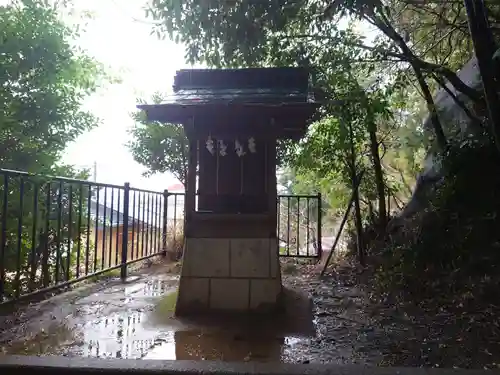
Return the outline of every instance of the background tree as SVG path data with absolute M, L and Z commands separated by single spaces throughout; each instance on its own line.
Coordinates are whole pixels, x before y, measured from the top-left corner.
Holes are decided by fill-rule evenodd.
M 170 172 L 186 187 L 188 144 L 184 131 L 183 126 L 178 124 L 164 124 L 156 122 L 147 122 L 143 111 L 139 110 L 131 114 L 136 124 L 131 132 L 133 139 L 128 145 L 135 160 L 142 165 L 147 168 L 145 175 L 151 175 L 155 173 L 161 173 Z M 158 93 L 152 96 L 151 101 L 139 100 L 139 104 L 158 104 L 163 102 L 164 96 Z
M 347 203 L 354 169 L 366 171 L 360 190 L 360 209 L 363 214 L 363 242 L 369 245 L 367 253 L 368 275 L 373 275 L 369 286 L 378 287 L 383 300 L 399 306 L 407 300 L 429 321 L 442 314 L 448 316 L 439 323 L 440 338 L 445 326 L 461 333 L 448 342 L 471 342 L 477 337 L 490 335 L 475 322 L 495 319 L 500 301 L 498 297 L 500 253 L 499 222 L 500 191 L 498 150 L 494 147 L 492 121 L 488 118 L 480 82 L 471 68 L 473 64 L 473 50 L 463 1 L 361 0 L 266 1 L 206 1 L 152 0 L 146 14 L 157 22 L 154 30 L 186 45 L 186 60 L 215 67 L 279 66 L 310 66 L 317 96 L 323 103 L 323 119 L 309 127 L 309 131 L 299 144 L 287 147 L 283 164 L 293 171 L 295 181 L 288 187 L 297 188 L 301 181 L 310 181 L 311 188 L 319 188 L 327 201 L 333 203 L 329 215 L 333 216 Z M 498 48 L 500 37 L 498 1 L 483 1 L 488 8 L 490 25 Z M 383 232 L 374 229 L 377 222 L 383 221 L 380 180 L 385 186 L 386 213 L 395 216 Z M 470 346 L 459 347 L 452 346 L 469 359 Z M 500 355 L 498 349 L 488 353 L 493 359 Z M 498 341 L 498 332 L 493 332 L 491 341 Z M 406 359 L 398 363 L 414 365 L 411 360 Z M 467 366 L 475 366 L 473 359 Z
M 410 195 L 415 179 L 414 172 L 421 169 L 423 156 L 428 148 L 443 155 L 457 133 L 448 123 L 444 127 L 431 91 L 446 84 L 457 92 L 454 99 L 472 119 L 475 115 L 473 109 L 462 103 L 464 97 L 475 105 L 481 106 L 483 102 L 481 91 L 466 84 L 454 71 L 473 56 L 470 46 L 456 53 L 456 46 L 465 46 L 470 40 L 467 27 L 463 24 L 465 13 L 458 1 L 444 2 L 438 6 L 406 2 L 352 0 L 348 1 L 217 2 L 175 1 L 152 0 L 146 14 L 156 21 L 155 28 L 159 35 L 166 35 L 186 46 L 186 59 L 192 63 L 203 63 L 215 67 L 274 66 L 298 66 L 311 67 L 318 98 L 323 101 L 324 119 L 310 127 L 308 134 L 298 145 L 289 145 L 284 153 L 284 164 L 292 167 L 296 174 L 314 175 L 315 185 L 324 188 L 337 185 L 335 200 L 347 202 L 355 170 L 366 169 L 366 175 L 360 187 L 361 208 L 368 221 L 374 212 L 378 220 L 385 223 L 389 208 L 398 207 Z M 420 126 L 429 113 L 431 133 Z M 359 27 L 376 31 L 368 39 Z M 492 22 L 497 22 L 497 9 L 495 4 L 492 8 Z M 433 37 L 438 28 L 440 39 Z
M 315 71 L 315 84 L 322 82 L 322 87 L 328 95 L 323 99 L 340 100 L 343 87 L 353 77 L 346 67 L 355 65 L 358 72 L 370 70 L 374 68 L 367 59 L 373 60 L 373 49 L 363 45 L 363 38 L 350 27 L 339 28 L 336 22 L 323 19 L 317 15 L 326 10 L 327 2 L 314 2 L 309 6 L 296 2 L 282 3 L 270 2 L 261 4 L 242 2 L 235 6 L 224 3 L 218 4 L 204 1 L 203 5 L 195 9 L 195 3 L 153 1 L 147 13 L 161 23 L 156 30 L 165 33 L 186 44 L 186 58 L 192 62 L 204 62 L 212 66 L 273 66 L 292 65 L 312 66 L 322 71 Z M 395 58 L 383 56 L 380 52 L 377 61 L 392 64 Z M 240 28 L 231 28 L 231 24 L 239 24 Z M 167 21 L 163 17 L 167 14 L 171 15 Z
M 61 157 L 66 145 L 98 124 L 98 119 L 89 112 L 82 109 L 83 101 L 110 78 L 104 71 L 102 66 L 72 43 L 79 35 L 77 29 L 62 22 L 58 6 L 52 6 L 41 0 L 15 0 L 0 8 L 2 52 L 0 58 L 0 162 L 1 168 L 27 171 L 31 173 L 80 178 L 86 178 L 88 173 L 61 163 Z M 0 207 L 5 207 L 6 219 L 5 238 L 0 238 L 5 243 L 6 249 L 3 255 L 7 272 L 20 268 L 24 270 L 32 266 L 37 267 L 41 257 L 42 248 L 48 249 L 44 261 L 52 262 L 58 242 L 60 251 L 68 259 L 70 245 L 77 242 L 77 214 L 70 215 L 78 206 L 78 190 L 66 186 L 61 190 L 56 183 L 48 190 L 49 179 L 29 179 L 3 175 L 0 187 Z M 58 214 L 61 218 L 61 231 L 55 231 Z M 51 212 L 48 227 L 43 219 Z M 7 293 L 13 284 L 2 286 Z M 86 203 L 88 189 L 82 192 Z M 58 207 L 60 211 L 54 216 L 52 211 Z M 74 236 L 69 242 L 62 239 Z M 21 239 L 17 236 L 21 225 Z M 21 257 L 16 256 L 21 246 Z M 23 198 L 22 209 L 20 204 L 21 194 Z M 51 209 L 45 204 L 51 201 Z M 24 218 L 20 225 L 18 217 Z M 34 210 L 35 201 L 39 209 Z

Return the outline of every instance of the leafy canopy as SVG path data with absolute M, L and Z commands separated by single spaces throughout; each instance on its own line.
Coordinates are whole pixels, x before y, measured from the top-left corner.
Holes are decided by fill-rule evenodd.
M 184 131 L 183 126 L 178 124 L 164 124 L 156 122 L 147 122 L 144 111 L 138 110 L 130 114 L 136 123 L 130 133 L 133 138 L 129 143 L 128 146 L 135 160 L 147 169 L 145 173 L 146 176 L 156 173 L 161 173 L 170 172 L 186 187 L 188 144 Z M 155 93 L 148 104 L 160 104 L 163 100 L 163 95 L 159 93 Z M 146 104 L 146 100 L 139 100 L 139 104 Z
M 110 78 L 99 63 L 73 44 L 79 35 L 78 29 L 68 25 L 61 20 L 61 7 L 42 0 L 13 0 L 8 5 L 0 6 L 0 43 L 2 47 L 0 58 L 0 167 L 47 175 L 56 175 L 86 179 L 89 173 L 63 164 L 60 160 L 65 147 L 80 135 L 96 126 L 99 120 L 91 113 L 83 109 L 84 100 L 93 93 Z M 47 201 L 52 202 L 50 211 L 54 211 L 58 205 L 58 184 L 48 185 L 47 178 L 22 179 L 18 177 L 10 177 L 7 182 L 8 192 L 3 191 L 6 177 L 2 174 L 0 189 L 0 207 L 6 206 L 7 218 L 5 258 L 7 270 L 14 270 L 17 265 L 18 248 L 21 250 L 20 266 L 24 268 L 31 264 L 37 266 L 45 245 L 49 253 L 46 262 L 52 262 L 56 249 L 56 242 L 67 242 L 68 235 L 76 244 L 78 195 L 79 191 L 75 188 L 72 193 L 67 185 L 61 191 L 61 212 L 52 215 L 46 229 L 42 216 L 48 212 Z M 62 216 L 63 226 L 57 232 L 55 222 L 58 215 Z M 27 261 L 32 251 L 36 260 Z M 82 196 L 87 199 L 87 191 L 82 188 Z M 17 238 L 19 225 L 21 229 L 21 239 Z M 9 201 L 2 201 L 5 195 Z M 69 195 L 73 198 L 70 205 Z
M 0 38 L 3 52 L 0 56 L 0 128 L 0 164 L 3 168 L 20 169 L 31 172 L 47 172 L 59 161 L 61 154 L 68 143 L 73 141 L 81 134 L 96 126 L 99 122 L 91 113 L 82 109 L 83 100 L 97 89 L 106 77 L 101 65 L 70 43 L 79 35 L 74 29 L 67 26 L 59 18 L 57 8 L 46 5 L 44 1 L 30 0 L 14 0 L 9 5 L 0 7 Z

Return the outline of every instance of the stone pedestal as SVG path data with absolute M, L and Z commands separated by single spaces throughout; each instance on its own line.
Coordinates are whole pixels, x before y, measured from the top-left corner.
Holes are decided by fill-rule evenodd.
M 276 238 L 191 238 L 187 237 L 185 241 L 183 260 L 176 310 L 176 315 L 187 315 L 210 311 L 244 312 L 260 310 L 268 311 L 278 307 L 282 292 L 280 266 L 278 252 L 278 243 Z

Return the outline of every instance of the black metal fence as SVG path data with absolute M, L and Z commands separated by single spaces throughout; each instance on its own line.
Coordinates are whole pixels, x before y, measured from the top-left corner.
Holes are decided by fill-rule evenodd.
M 167 204 L 165 206 L 166 229 L 169 235 L 169 239 L 171 244 L 172 250 L 176 250 L 179 254 L 182 250 L 183 239 L 184 231 L 184 207 L 185 193 L 175 192 L 168 192 Z
M 178 257 L 182 253 L 184 212 L 184 193 L 157 192 L 133 188 L 126 182 L 123 186 L 67 178 L 40 176 L 21 172 L 0 169 L 0 303 L 13 301 L 23 297 L 61 287 L 110 271 L 119 270 L 121 277 L 126 277 L 127 265 L 173 250 Z M 305 195 L 280 195 L 278 199 L 278 233 L 280 241 L 280 257 L 317 258 L 321 256 L 321 197 Z
M 278 226 L 277 230 L 279 242 L 279 253 L 280 257 L 306 258 L 321 258 L 322 249 L 321 218 L 322 207 L 321 202 L 321 194 L 315 195 L 278 195 L 278 199 L 277 218 Z
M 15 300 L 31 294 L 43 292 L 110 271 L 119 269 L 122 277 L 126 277 L 127 265 L 164 253 L 167 247 L 168 228 L 166 216 L 168 203 L 167 192 L 162 193 L 132 188 L 127 183 L 122 186 L 66 178 L 38 176 L 16 171 L 0 170 L 0 302 Z

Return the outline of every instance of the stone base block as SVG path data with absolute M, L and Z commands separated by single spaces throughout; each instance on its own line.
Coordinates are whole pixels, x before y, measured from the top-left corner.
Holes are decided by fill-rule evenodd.
M 282 291 L 277 239 L 268 238 L 186 238 L 179 290 L 176 308 L 176 315 L 184 315 L 210 311 L 247 312 L 245 311 L 268 310 L 278 307 Z

